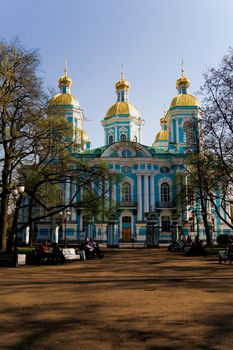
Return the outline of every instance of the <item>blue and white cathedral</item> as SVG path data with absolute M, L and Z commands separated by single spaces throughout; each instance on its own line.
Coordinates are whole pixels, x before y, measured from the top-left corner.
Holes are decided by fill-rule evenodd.
M 115 84 L 116 92 L 116 102 L 111 105 L 102 121 L 104 145 L 92 150 L 89 139 L 83 128 L 83 113 L 77 100 L 71 93 L 72 82 L 65 69 L 65 73 L 59 80 L 60 92 L 51 99 L 49 106 L 53 108 L 61 108 L 66 118 L 72 123 L 74 138 L 81 146 L 76 156 L 95 164 L 102 162 L 106 163 L 110 171 L 121 174 L 121 181 L 110 185 L 107 181 L 99 187 L 109 188 L 108 195 L 108 204 L 116 207 L 115 214 L 102 220 L 87 222 L 82 209 L 70 208 L 70 214 L 66 223 L 66 238 L 71 241 L 80 242 L 87 235 L 110 246 L 120 246 L 130 244 L 146 246 L 154 246 L 165 243 L 169 243 L 181 235 L 187 235 L 203 237 L 203 225 L 198 204 L 192 198 L 182 214 L 182 219 L 176 208 L 176 189 L 174 183 L 176 175 L 185 171 L 184 161 L 186 153 L 197 152 L 198 148 L 201 113 L 199 102 L 196 97 L 188 93 L 190 83 L 183 70 L 181 76 L 176 82 L 177 94 L 172 100 L 169 108 L 160 120 L 161 129 L 156 135 L 152 145 L 145 145 L 142 138 L 144 121 L 138 110 L 129 100 L 130 83 L 124 77 L 123 70 L 121 74 L 121 79 Z M 212 240 L 220 233 L 228 233 L 228 229 L 213 212 L 211 212 Z M 43 222 L 38 224 L 38 239 L 51 239 L 51 224 Z M 64 202 L 69 202 L 71 190 L 67 187 L 64 191 Z M 64 228 L 60 230 L 64 236 Z

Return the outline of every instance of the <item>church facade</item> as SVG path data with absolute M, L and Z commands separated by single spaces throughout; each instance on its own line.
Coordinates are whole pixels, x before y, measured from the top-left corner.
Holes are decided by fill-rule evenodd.
M 120 246 L 126 244 L 134 244 L 146 246 L 155 246 L 163 243 L 167 244 L 181 235 L 198 236 L 205 239 L 199 204 L 192 198 L 182 213 L 177 210 L 177 190 L 175 184 L 176 175 L 185 171 L 185 157 L 190 152 L 197 152 L 199 143 L 201 114 L 200 106 L 196 97 L 188 93 L 190 83 L 183 70 L 181 76 L 176 82 L 177 94 L 172 100 L 169 108 L 160 120 L 161 129 L 157 134 L 152 145 L 145 145 L 142 140 L 142 134 L 144 122 L 136 107 L 129 102 L 129 95 L 130 83 L 126 80 L 122 71 L 120 80 L 115 84 L 116 92 L 116 101 L 108 110 L 102 122 L 104 139 L 104 144 L 100 147 L 92 149 L 87 135 L 83 129 L 83 114 L 76 97 L 71 94 L 71 86 L 72 82 L 65 70 L 65 75 L 59 79 L 60 93 L 53 97 L 50 102 L 50 106 L 63 109 L 66 118 L 71 122 L 74 127 L 75 138 L 82 146 L 77 155 L 90 162 L 94 165 L 103 162 L 107 164 L 110 171 L 121 174 L 121 182 L 111 183 L 107 180 L 96 186 L 97 193 L 102 188 L 107 193 L 106 204 L 109 208 L 115 208 L 108 217 L 100 218 L 94 218 L 88 222 L 82 208 L 71 208 L 65 224 L 60 230 L 60 240 L 64 239 L 64 234 L 69 241 L 82 241 L 87 235 L 110 246 Z M 213 212 L 211 212 L 212 240 L 220 233 L 228 233 L 228 229 Z M 51 226 L 49 222 L 38 223 L 38 239 L 51 239 Z M 71 194 L 70 188 L 67 184 L 64 193 L 64 202 L 68 202 Z

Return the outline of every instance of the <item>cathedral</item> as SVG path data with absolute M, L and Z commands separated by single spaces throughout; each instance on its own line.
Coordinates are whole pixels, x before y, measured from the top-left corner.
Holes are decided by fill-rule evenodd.
M 86 235 L 109 246 L 125 246 L 133 244 L 137 246 L 158 246 L 162 244 L 168 244 L 182 235 L 198 236 L 203 239 L 204 233 L 199 204 L 192 197 L 182 213 L 182 219 L 177 209 L 175 178 L 177 174 L 185 171 L 185 158 L 188 153 L 198 151 L 201 115 L 200 105 L 196 97 L 190 94 L 188 90 L 190 83 L 182 68 L 181 76 L 176 82 L 177 95 L 172 99 L 169 108 L 160 120 L 161 130 L 157 133 L 152 145 L 145 145 L 142 140 L 144 120 L 138 110 L 129 100 L 130 83 L 126 80 L 122 70 L 120 80 L 115 84 L 116 100 L 107 111 L 105 117 L 101 122 L 103 127 L 103 146 L 93 149 L 86 133 L 83 128 L 84 115 L 78 101 L 71 91 L 72 82 L 65 68 L 65 73 L 59 80 L 60 92 L 51 99 L 48 105 L 52 108 L 63 108 L 65 117 L 73 124 L 74 139 L 81 145 L 76 155 L 94 164 L 104 162 L 108 167 L 110 171 L 121 174 L 121 181 L 110 185 L 107 180 L 101 186 L 108 188 L 108 206 L 114 203 L 116 210 L 109 217 L 88 222 L 82 209 L 70 208 L 66 218 L 65 226 L 59 228 L 59 240 L 66 239 L 73 242 L 81 242 Z M 228 233 L 228 228 L 220 220 L 210 207 L 211 217 L 212 240 L 216 238 L 220 233 Z M 37 236 L 38 240 L 51 239 L 53 233 L 49 222 L 38 223 Z M 71 192 L 67 184 L 64 193 L 64 202 L 68 203 Z

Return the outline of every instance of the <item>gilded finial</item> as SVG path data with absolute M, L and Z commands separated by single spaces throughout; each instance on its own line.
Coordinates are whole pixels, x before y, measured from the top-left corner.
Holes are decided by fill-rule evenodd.
M 164 111 L 164 118 L 166 114 L 166 105 L 164 103 L 163 107 Z
M 67 58 L 65 58 L 65 62 L 64 75 L 67 76 L 67 66 L 68 66 L 67 62 Z
M 123 63 L 121 66 L 121 80 L 124 80 L 124 76 Z
M 180 78 L 176 80 L 176 86 L 179 92 L 180 92 L 180 87 L 183 86 L 187 88 L 188 88 L 190 84 L 189 80 L 184 74 L 184 62 L 182 58 L 181 65 L 181 74 L 182 74 Z
M 120 90 L 123 89 L 128 90 L 130 86 L 130 83 L 129 82 L 125 80 L 124 75 L 123 65 L 122 63 L 121 70 L 121 79 L 115 84 L 116 88 L 116 90 Z
M 72 81 L 70 77 L 68 77 L 67 70 L 67 59 L 65 59 L 64 75 L 63 76 L 59 78 L 58 83 L 59 81 L 59 85 L 58 85 L 59 87 L 64 86 L 70 86 L 72 85 Z
M 160 119 L 160 123 L 161 125 L 166 123 L 166 118 L 165 120 L 166 116 L 166 107 L 164 103 L 163 107 L 164 111 L 163 113 L 163 117 L 161 118 Z
M 184 77 L 184 63 L 183 58 L 181 64 L 181 69 L 182 77 Z

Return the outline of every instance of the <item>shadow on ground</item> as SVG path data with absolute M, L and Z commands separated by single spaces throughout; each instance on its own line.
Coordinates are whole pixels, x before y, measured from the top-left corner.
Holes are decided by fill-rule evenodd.
M 39 349 L 50 350 L 71 350 L 79 348 L 83 350 L 126 349 L 164 350 L 169 349 L 200 349 L 207 350 L 230 349 L 233 341 L 232 329 L 233 325 L 232 266 L 214 264 L 212 259 L 200 258 L 189 258 L 169 253 L 163 249 L 153 250 L 138 250 L 106 250 L 104 259 L 59 266 L 32 266 L 15 269 L 10 268 L 0 269 L 1 286 L 0 293 L 1 300 L 0 315 L 0 349 L 5 350 L 35 350 Z

